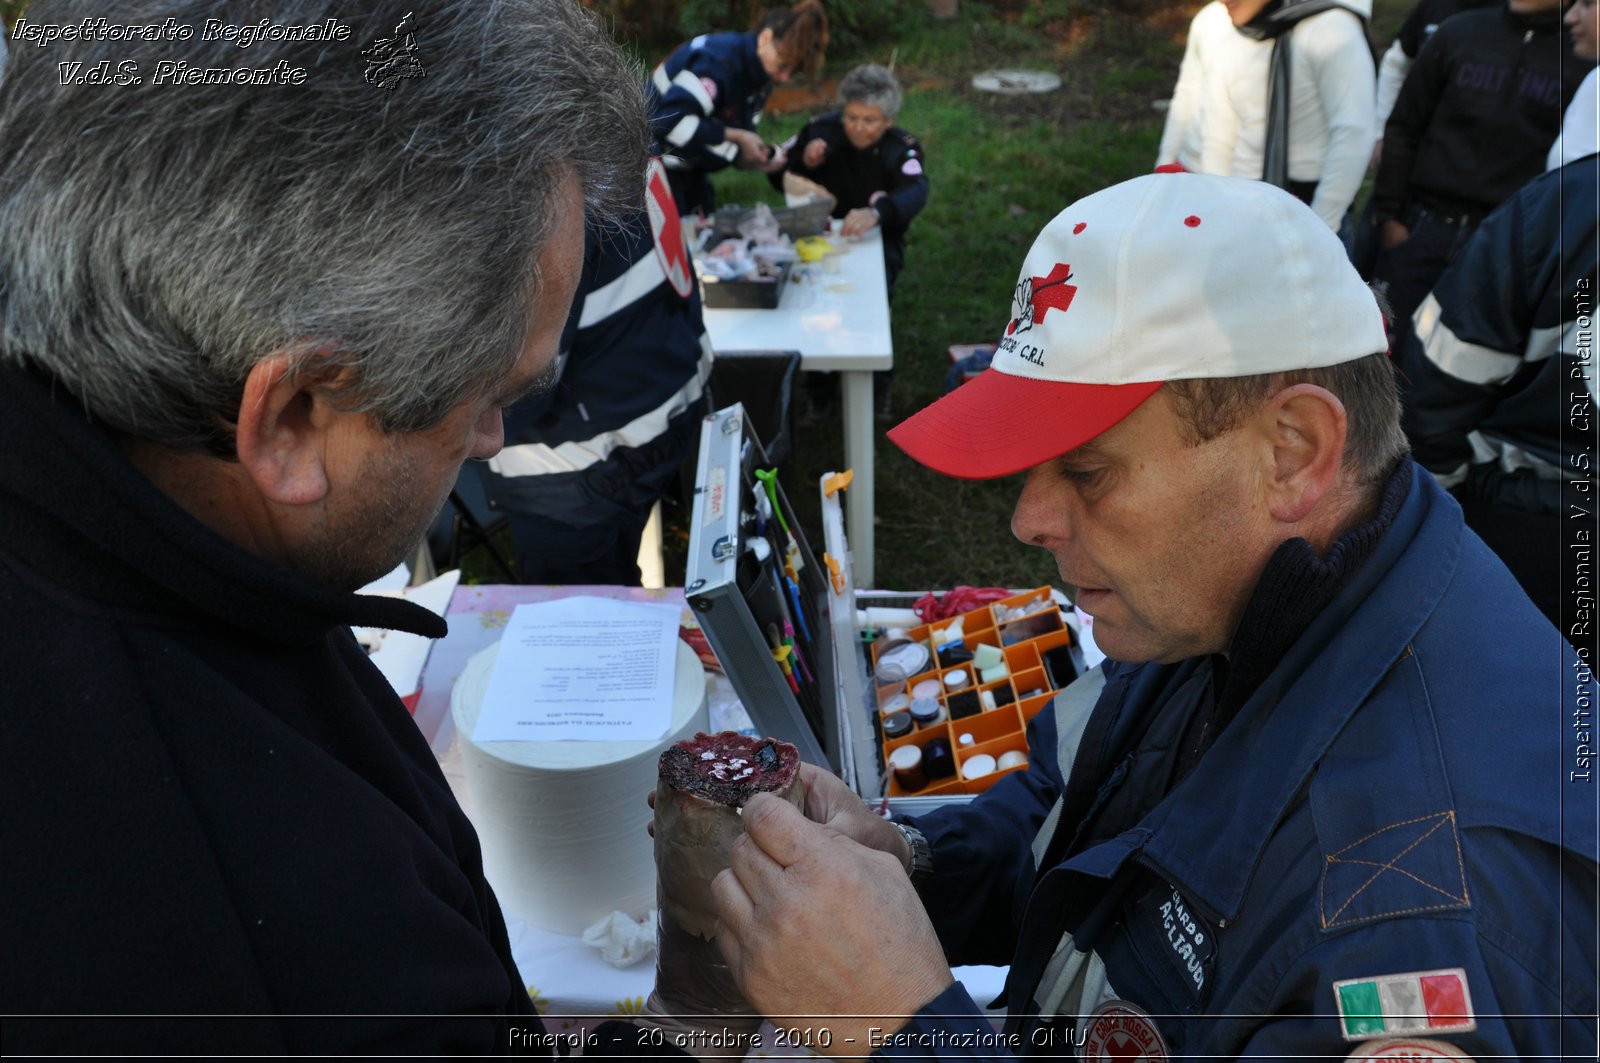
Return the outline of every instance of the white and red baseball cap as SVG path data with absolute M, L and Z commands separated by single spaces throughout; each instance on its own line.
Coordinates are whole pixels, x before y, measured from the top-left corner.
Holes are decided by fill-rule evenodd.
M 1186 173 L 1159 173 L 1139 177 L 1090 195 L 1067 208 L 1043 229 L 1024 261 L 1012 299 L 1011 316 L 989 369 L 888 431 L 889 438 L 916 461 L 946 475 L 969 479 L 996 478 L 1031 468 L 1074 449 L 1117 424 L 1169 380 L 1236 377 L 1329 366 L 1387 350 L 1384 324 L 1375 297 L 1350 263 L 1341 242 L 1310 208 L 1286 192 L 1260 181 Z

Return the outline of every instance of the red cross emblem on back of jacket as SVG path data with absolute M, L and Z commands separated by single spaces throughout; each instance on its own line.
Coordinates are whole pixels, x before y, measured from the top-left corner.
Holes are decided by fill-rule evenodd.
M 693 286 L 693 280 L 689 256 L 683 240 L 680 218 L 669 188 L 664 168 L 659 158 L 651 158 L 647 170 L 646 206 L 654 240 L 656 256 L 669 283 L 680 298 L 688 298 Z

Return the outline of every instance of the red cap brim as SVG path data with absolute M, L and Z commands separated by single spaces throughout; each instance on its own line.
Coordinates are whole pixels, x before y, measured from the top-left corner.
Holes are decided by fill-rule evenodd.
M 965 479 L 991 479 L 1023 471 L 1070 452 L 1118 423 L 1162 386 L 1163 381 L 1110 385 L 1083 384 L 1027 379 L 990 368 L 888 431 L 888 438 L 919 463 L 945 475 Z

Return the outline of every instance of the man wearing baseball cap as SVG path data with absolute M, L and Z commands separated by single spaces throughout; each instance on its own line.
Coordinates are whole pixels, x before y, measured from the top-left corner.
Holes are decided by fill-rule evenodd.
M 1595 1051 L 1596 825 L 1589 724 L 1596 689 L 1588 669 L 1462 521 L 1459 508 L 1407 454 L 1379 308 L 1329 229 L 1300 201 L 1260 181 L 1160 173 L 1108 188 L 1069 207 L 1043 230 L 1023 265 L 993 369 L 899 425 L 889 437 L 919 461 L 944 474 L 977 479 L 1029 471 L 1012 523 L 1018 538 L 1051 551 L 1110 660 L 1066 690 L 1029 726 L 1030 763 L 974 800 L 891 825 L 831 776 L 809 769 L 806 814 L 764 796 L 748 803 L 732 868 L 716 879 L 724 950 L 748 997 L 781 1027 L 827 1025 L 833 1054 L 1127 1058 L 1533 1058 Z M 1006 1027 L 997 1037 L 948 964 L 1009 963 Z

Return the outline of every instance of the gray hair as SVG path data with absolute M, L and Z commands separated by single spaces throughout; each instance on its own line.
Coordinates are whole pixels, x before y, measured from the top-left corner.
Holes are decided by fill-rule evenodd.
M 1337 396 L 1347 409 L 1347 433 L 1341 463 L 1358 484 L 1380 491 L 1410 447 L 1401 427 L 1401 405 L 1393 364 L 1385 351 L 1330 366 L 1245 377 L 1173 380 L 1164 385 L 1179 419 L 1180 432 L 1190 445 L 1201 444 L 1239 426 L 1251 412 L 1282 389 L 1301 383 L 1317 385 Z
M 438 423 L 458 404 L 500 385 L 525 347 L 541 252 L 559 227 L 560 188 L 575 176 L 593 221 L 617 225 L 640 206 L 647 139 L 640 75 L 573 0 L 382 0 L 356 5 L 329 0 L 285 0 L 256 8 L 211 0 L 158 0 L 115 8 L 114 24 L 191 27 L 190 39 L 15 42 L 0 104 L 0 360 L 42 369 L 115 433 L 174 447 L 233 455 L 233 424 L 247 374 L 262 358 L 288 353 L 312 377 L 339 375 L 341 406 L 370 414 L 384 432 L 417 432 Z M 362 50 L 396 34 L 409 11 L 421 75 L 372 84 Z M 272 27 L 343 26 L 345 39 L 324 41 L 205 39 L 208 18 L 255 32 L 264 15 Z M 36 1 L 26 14 L 33 25 L 76 26 L 106 15 L 101 0 Z M 62 84 L 61 70 L 90 72 L 101 62 L 141 78 L 139 84 Z M 240 84 L 238 70 L 304 72 L 299 84 Z M 201 85 L 162 80 L 168 62 L 207 72 Z
M 902 89 L 890 69 L 877 64 L 865 64 L 854 68 L 842 78 L 838 86 L 838 93 L 841 104 L 857 103 L 877 107 L 891 123 L 898 115 L 902 102 Z

